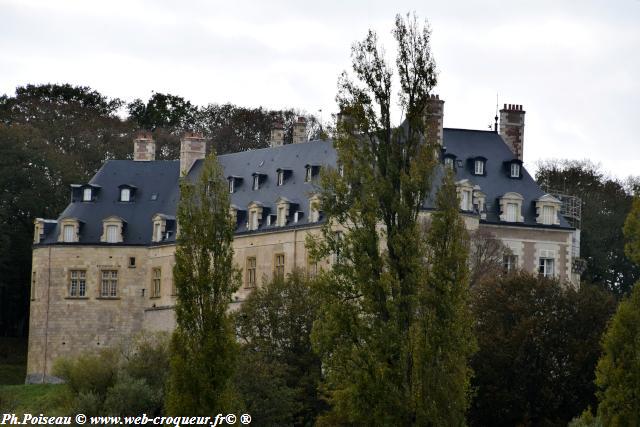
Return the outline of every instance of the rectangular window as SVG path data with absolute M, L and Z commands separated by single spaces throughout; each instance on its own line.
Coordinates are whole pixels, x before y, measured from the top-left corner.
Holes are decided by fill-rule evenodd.
M 69 297 L 86 297 L 86 270 L 70 270 Z
M 284 276 L 285 266 L 285 254 L 280 253 L 282 254 L 277 254 L 275 255 L 274 266 L 274 275 L 277 276 L 282 277 Z
M 518 268 L 518 255 L 506 254 L 503 257 L 503 267 L 505 272 L 515 271 L 514 270 Z
M 543 206 L 543 224 L 555 224 L 555 208 L 551 206 Z
M 161 268 L 154 268 L 152 271 L 152 292 L 151 297 L 154 298 L 159 298 L 161 295 Z
M 231 177 L 228 181 L 229 189 L 229 193 L 232 194 L 234 193 L 234 179 L 232 178 Z
M 509 222 L 517 222 L 518 216 L 517 214 L 518 206 L 516 203 L 507 203 L 507 211 L 506 220 Z
M 161 227 L 161 223 L 157 222 L 155 223 L 154 224 L 154 231 L 153 233 L 154 237 L 154 241 L 158 242 L 162 241 Z
M 116 225 L 109 225 L 107 226 L 106 235 L 106 239 L 107 243 L 117 243 L 118 241 L 117 237 L 118 231 L 118 226 Z
M 259 175 L 254 175 L 253 180 L 253 190 L 255 191 L 259 190 Z
M 282 186 L 284 182 L 284 172 L 282 171 L 278 171 L 277 174 L 277 184 L 278 186 Z
M 256 278 L 257 278 L 256 272 L 257 262 L 255 257 L 248 257 L 246 264 L 246 287 L 255 287 L 257 282 Z
M 72 225 L 64 225 L 63 236 L 63 241 L 66 242 L 73 242 L 75 241 L 74 236 L 75 238 L 75 227 Z
M 446 167 L 449 169 L 453 169 L 454 167 L 454 159 L 450 157 L 446 157 L 444 160 L 445 167 Z
M 312 168 L 311 166 L 307 166 L 305 176 L 305 182 L 311 182 L 312 178 Z
M 104 298 L 117 297 L 118 274 L 118 270 L 101 270 L 101 283 L 100 296 Z
M 466 190 L 462 190 L 461 195 L 461 210 L 463 210 L 467 211 L 471 210 L 471 195 L 470 191 Z
M 475 174 L 478 175 L 483 175 L 484 173 L 484 162 L 481 160 L 476 160 L 475 163 Z
M 294 223 L 297 223 L 299 220 L 300 212 L 296 211 L 294 214 L 294 220 L 293 218 Z
M 546 277 L 553 277 L 555 273 L 554 271 L 555 265 L 555 259 L 553 258 L 541 257 L 539 261 L 539 275 Z
M 90 188 L 85 188 L 83 191 L 83 201 L 91 201 L 92 199 L 92 189 Z
M 249 226 L 250 230 L 257 230 L 258 228 L 258 215 L 257 211 L 251 211 L 250 213 L 250 217 Z
M 520 165 L 516 163 L 512 163 L 511 166 L 511 177 L 514 178 L 519 178 L 520 176 Z
M 122 189 L 121 190 L 121 196 L 120 198 L 122 202 L 129 202 L 130 200 L 130 189 L 128 188 L 124 188 Z

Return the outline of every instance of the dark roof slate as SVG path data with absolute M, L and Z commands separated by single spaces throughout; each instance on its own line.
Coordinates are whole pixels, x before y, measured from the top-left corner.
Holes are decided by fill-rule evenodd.
M 119 216 L 125 221 L 124 244 L 133 245 L 151 245 L 152 217 L 156 214 L 175 216 L 179 193 L 179 161 L 152 161 L 112 160 L 106 162 L 89 183 L 97 188 L 97 200 L 93 202 L 72 201 L 58 218 L 73 217 L 82 221 L 79 244 L 99 244 L 103 219 L 112 216 Z M 235 191 L 231 198 L 231 203 L 246 213 L 247 206 L 254 201 L 262 203 L 268 213 L 275 213 L 275 201 L 280 197 L 288 199 L 301 214 L 298 224 L 293 224 L 293 208 L 289 220 L 290 226 L 303 226 L 308 224 L 309 197 L 318 190 L 315 182 L 305 182 L 306 165 L 336 166 L 337 156 L 330 139 L 248 151 L 218 156 L 226 177 L 232 176 L 244 178 L 235 182 Z M 507 192 L 518 192 L 524 197 L 523 207 L 524 225 L 537 226 L 535 219 L 535 200 L 545 194 L 523 167 L 521 179 L 511 179 L 503 163 L 514 160 L 513 155 L 500 136 L 496 132 L 445 128 L 443 137 L 444 143 L 444 154 L 454 154 L 463 165 L 456 168 L 456 180 L 468 179 L 481 187 L 481 191 L 487 195 L 487 222 L 499 222 L 499 198 Z M 475 176 L 467 159 L 486 157 L 486 176 Z M 135 188 L 133 202 L 119 202 L 119 187 L 124 184 Z M 48 229 L 42 243 L 55 243 L 59 232 L 57 225 Z M 195 162 L 188 175 L 189 179 L 196 179 L 203 165 L 200 160 Z M 288 169 L 293 172 L 286 174 L 284 185 L 277 186 L 277 169 Z M 259 191 L 252 191 L 254 173 L 264 174 Z M 244 216 L 244 221 L 239 221 L 237 233 L 247 233 Z M 425 209 L 434 208 L 432 195 L 425 203 Z M 441 167 L 436 174 L 435 183 L 442 179 L 442 171 Z M 267 227 L 264 220 L 261 232 L 282 227 Z M 570 227 L 565 219 L 561 218 L 561 228 Z

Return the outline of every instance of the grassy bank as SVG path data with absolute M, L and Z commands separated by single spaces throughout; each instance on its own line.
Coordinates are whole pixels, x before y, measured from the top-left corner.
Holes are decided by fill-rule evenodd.
M 52 415 L 63 415 L 69 413 L 69 395 L 65 384 L 34 384 L 32 385 L 4 385 L 0 386 L 0 413 L 9 413 L 22 414 L 26 413 Z
M 0 385 L 15 384 L 23 384 L 25 380 L 26 370 L 27 346 L 27 338 L 22 338 L 0 337 Z

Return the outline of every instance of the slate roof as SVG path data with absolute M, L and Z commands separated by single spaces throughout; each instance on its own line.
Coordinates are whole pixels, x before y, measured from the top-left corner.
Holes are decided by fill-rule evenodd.
M 102 220 L 113 215 L 124 219 L 124 245 L 151 245 L 152 217 L 157 214 L 175 217 L 179 193 L 179 161 L 152 161 L 112 160 L 106 162 L 89 183 L 97 192 L 95 202 L 72 201 L 58 218 L 77 218 L 81 223 L 79 244 L 99 244 L 102 233 Z M 231 203 L 242 210 L 237 230 L 238 234 L 251 233 L 245 228 L 247 206 L 254 201 L 262 203 L 265 215 L 275 213 L 275 202 L 281 196 L 291 201 L 290 218 L 295 210 L 301 213 L 297 225 L 290 219 L 288 227 L 303 227 L 309 224 L 309 197 L 317 191 L 314 183 L 305 182 L 306 165 L 335 166 L 337 157 L 331 140 L 322 140 L 222 155 L 218 157 L 226 177 L 243 178 L 235 183 L 235 191 L 231 198 Z M 523 207 L 524 224 L 501 223 L 511 225 L 541 227 L 535 221 L 535 200 L 544 194 L 523 166 L 521 179 L 510 178 L 504 163 L 514 160 L 513 154 L 496 132 L 444 128 L 444 154 L 453 154 L 463 165 L 456 168 L 456 180 L 468 179 L 486 194 L 487 218 L 482 222 L 499 223 L 499 197 L 508 192 L 516 192 L 524 196 Z M 481 156 L 486 158 L 486 176 L 474 176 L 470 159 Z M 59 225 L 46 227 L 42 244 L 57 243 Z M 135 189 L 132 202 L 119 202 L 119 187 L 125 184 Z M 277 186 L 277 169 L 292 170 L 287 175 L 283 186 Z M 264 174 L 259 191 L 252 191 L 254 173 Z M 202 161 L 197 161 L 189 172 L 189 178 L 194 179 L 201 171 Z M 267 227 L 264 220 L 258 232 L 284 229 L 276 226 Z M 543 226 L 547 228 L 571 228 L 562 216 L 560 226 Z M 433 209 L 433 196 L 424 205 L 425 209 Z M 436 182 L 442 177 L 441 168 L 437 173 Z M 176 236 L 173 232 L 168 241 L 173 241 Z

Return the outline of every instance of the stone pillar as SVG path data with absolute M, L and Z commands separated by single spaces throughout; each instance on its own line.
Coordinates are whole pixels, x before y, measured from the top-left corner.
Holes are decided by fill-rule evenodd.
M 523 109 L 522 105 L 504 104 L 504 108 L 500 110 L 500 114 L 499 133 L 516 158 L 522 161 L 523 159 L 524 135 L 524 120 L 525 112 Z
M 439 99 L 439 95 L 430 95 L 425 110 L 425 134 L 428 142 L 443 146 L 443 123 L 444 101 Z
M 182 176 L 187 174 L 197 159 L 205 159 L 206 153 L 206 141 L 202 133 L 186 132 L 181 139 L 180 158 L 180 175 Z
M 300 116 L 294 124 L 293 127 L 293 143 L 302 143 L 307 141 L 306 128 L 306 120 L 304 117 Z
M 156 146 L 151 133 L 142 131 L 138 133 L 134 139 L 134 161 L 155 161 Z
M 270 139 L 270 146 L 273 147 L 282 146 L 284 143 L 284 129 L 283 125 L 281 121 L 276 121 L 273 125 L 271 130 Z

